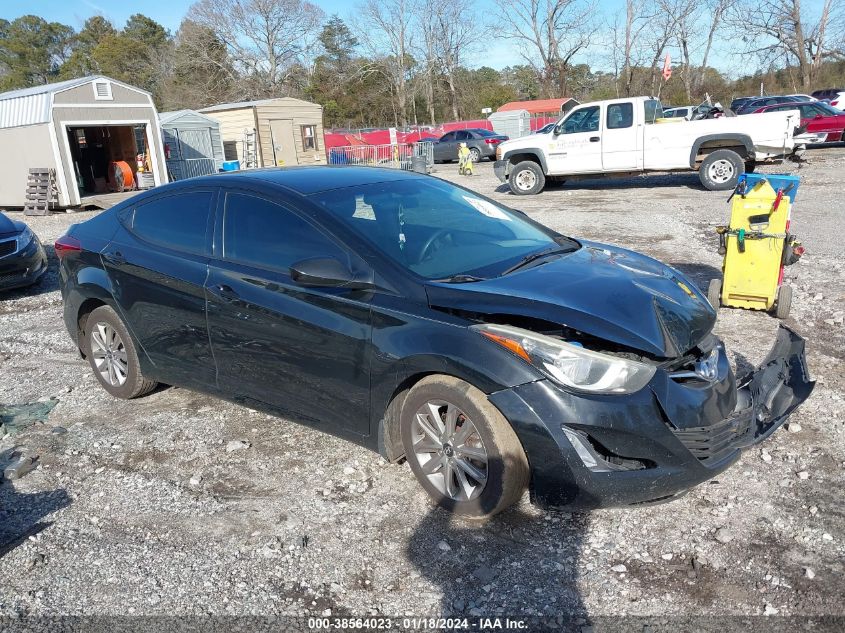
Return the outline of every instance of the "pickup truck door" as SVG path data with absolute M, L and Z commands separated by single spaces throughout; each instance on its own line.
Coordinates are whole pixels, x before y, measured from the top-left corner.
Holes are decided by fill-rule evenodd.
M 547 169 L 550 175 L 560 175 L 580 173 L 598 173 L 602 172 L 601 115 L 601 105 L 592 105 L 574 109 L 562 122 L 559 127 L 559 134 L 553 134 L 546 145 Z
M 602 166 L 605 171 L 634 170 L 642 169 L 643 143 L 642 122 L 637 120 L 634 114 L 634 104 L 631 102 L 611 103 L 606 106 L 605 127 L 602 137 Z

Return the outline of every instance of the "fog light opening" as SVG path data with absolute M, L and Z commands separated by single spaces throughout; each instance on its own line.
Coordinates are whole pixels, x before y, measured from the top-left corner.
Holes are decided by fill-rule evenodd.
M 584 465 L 593 472 L 612 472 L 641 470 L 656 467 L 655 463 L 649 460 L 625 457 L 612 452 L 594 438 L 582 431 L 572 429 L 562 424 L 562 429 Z

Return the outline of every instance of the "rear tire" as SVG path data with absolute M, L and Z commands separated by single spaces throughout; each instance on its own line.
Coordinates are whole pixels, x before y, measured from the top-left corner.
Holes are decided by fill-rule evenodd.
M 731 190 L 735 188 L 739 177 L 745 170 L 745 164 L 742 158 L 735 151 L 727 149 L 720 149 L 707 155 L 699 168 L 699 177 L 702 184 L 706 189 L 713 191 Z
M 481 152 L 477 148 L 473 147 L 469 149 L 470 158 L 473 163 L 478 163 L 481 159 Z
M 509 186 L 512 192 L 516 195 L 532 195 L 537 194 L 542 191 L 545 185 L 545 176 L 540 165 L 533 161 L 522 161 L 515 166 L 511 172 L 508 181 Z
M 102 306 L 90 312 L 84 330 L 84 349 L 95 376 L 106 391 L 116 398 L 131 399 L 147 394 L 157 386 L 156 381 L 145 378 L 141 370 L 135 346 L 123 322 L 114 310 L 108 306 Z
M 791 309 L 792 295 L 792 287 L 787 285 L 782 285 L 778 288 L 775 310 L 775 314 L 776 318 L 783 320 L 788 317 Z
M 411 389 L 403 405 L 400 418 L 402 442 L 408 463 L 421 485 L 438 506 L 470 519 L 486 519 L 513 505 L 522 497 L 529 480 L 529 465 L 523 448 L 510 424 L 481 391 L 466 382 L 450 376 L 434 375 L 423 379 Z
M 720 279 L 711 279 L 709 283 L 707 295 L 709 303 L 711 304 L 714 309 L 718 311 L 721 303 L 721 291 L 722 283 Z

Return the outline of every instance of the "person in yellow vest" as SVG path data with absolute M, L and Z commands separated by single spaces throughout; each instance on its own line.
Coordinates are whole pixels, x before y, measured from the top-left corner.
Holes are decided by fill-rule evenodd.
M 459 174 L 464 175 L 474 175 L 472 158 L 472 154 L 467 146 L 466 142 L 461 142 L 458 150 L 459 166 Z

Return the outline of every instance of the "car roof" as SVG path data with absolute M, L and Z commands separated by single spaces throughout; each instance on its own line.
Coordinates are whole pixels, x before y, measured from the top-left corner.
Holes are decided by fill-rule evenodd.
M 166 186 L 173 188 L 177 185 L 189 186 L 194 185 L 222 184 L 224 180 L 228 184 L 238 183 L 261 182 L 278 185 L 305 196 L 334 189 L 387 182 L 422 179 L 428 176 L 399 169 L 371 167 L 365 166 L 322 165 L 314 166 L 280 167 L 234 171 L 180 181 Z

